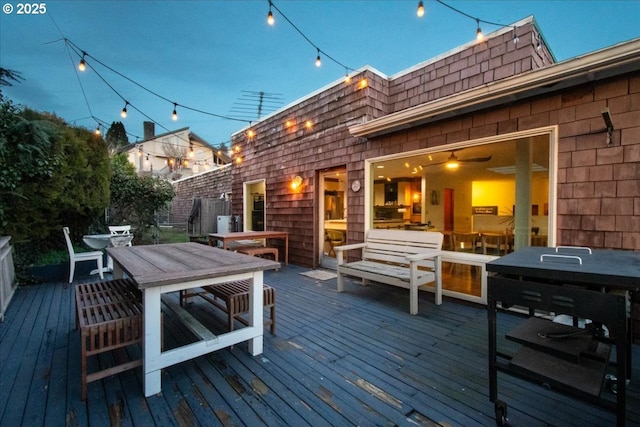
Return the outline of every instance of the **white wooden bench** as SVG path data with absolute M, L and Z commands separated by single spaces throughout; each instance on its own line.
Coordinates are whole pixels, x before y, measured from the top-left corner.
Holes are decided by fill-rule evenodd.
M 343 276 L 352 276 L 362 278 L 365 286 L 369 280 L 410 289 L 410 314 L 415 315 L 418 311 L 418 289 L 432 289 L 435 293 L 435 302 L 438 306 L 442 301 L 441 261 L 440 257 L 443 238 L 443 234 L 438 232 L 372 229 L 367 232 L 365 242 L 334 247 L 337 257 L 337 290 L 341 293 L 344 289 Z M 356 249 L 362 249 L 361 259 L 353 262 L 345 262 L 344 253 Z M 434 281 L 432 286 L 424 286 Z

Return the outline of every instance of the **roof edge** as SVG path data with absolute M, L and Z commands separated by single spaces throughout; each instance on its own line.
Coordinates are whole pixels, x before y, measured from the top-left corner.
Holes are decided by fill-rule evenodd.
M 630 41 L 621 43 L 580 56 L 550 65 L 545 68 L 532 71 L 500 80 L 443 98 L 403 110 L 360 124 L 349 127 L 349 132 L 355 137 L 366 137 L 382 135 L 417 125 L 431 122 L 457 114 L 470 112 L 496 105 L 507 99 L 512 100 L 545 93 L 612 76 L 640 70 L 640 37 Z

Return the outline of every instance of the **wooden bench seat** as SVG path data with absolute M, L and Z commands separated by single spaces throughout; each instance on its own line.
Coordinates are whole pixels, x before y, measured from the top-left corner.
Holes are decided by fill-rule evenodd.
M 142 365 L 142 359 L 131 360 L 125 356 L 126 351 L 121 351 L 114 358 L 118 364 L 92 373 L 87 373 L 87 358 L 105 352 L 124 349 L 124 347 L 142 342 L 143 333 L 142 326 L 142 306 L 141 293 L 130 279 L 117 279 L 92 283 L 78 284 L 75 289 L 76 305 L 76 326 L 80 328 L 81 342 L 81 388 L 82 400 L 86 399 L 87 383 L 101 379 Z
M 341 293 L 344 289 L 343 276 L 360 277 L 365 285 L 370 280 L 391 285 L 402 287 L 410 290 L 410 314 L 415 315 L 418 311 L 418 290 L 433 282 L 436 304 L 442 304 L 441 262 L 440 258 L 443 238 L 443 233 L 417 231 L 373 229 L 368 231 L 365 242 L 334 247 L 337 255 L 337 291 Z M 345 251 L 361 250 L 361 258 L 345 262 Z
M 249 289 L 251 282 L 250 280 L 243 280 L 202 287 L 203 292 L 188 293 L 182 290 L 179 298 L 182 306 L 188 297 L 199 296 L 228 314 L 228 327 L 229 331 L 234 331 L 234 319 L 239 321 L 245 325 L 249 324 L 241 315 L 249 311 Z M 265 284 L 263 287 L 263 306 L 270 309 L 270 318 L 264 322 L 265 326 L 270 325 L 270 333 L 275 335 L 275 289 Z
M 244 248 L 238 249 L 238 252 L 252 256 L 260 256 L 269 254 L 274 257 L 274 261 L 278 262 L 278 249 L 271 247 L 254 247 L 250 248 Z

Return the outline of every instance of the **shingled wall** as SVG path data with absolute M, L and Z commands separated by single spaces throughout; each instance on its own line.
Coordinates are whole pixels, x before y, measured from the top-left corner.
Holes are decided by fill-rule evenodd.
M 522 73 L 532 72 L 553 63 L 553 57 L 538 32 L 533 20 L 529 20 L 517 28 L 519 43 L 513 44 L 513 30 L 505 30 L 482 44 L 471 44 L 414 67 L 401 75 L 387 77 L 370 68 L 365 68 L 349 83 L 337 82 L 310 95 L 301 101 L 263 120 L 252 127 L 257 136 L 250 138 L 242 131 L 232 136 L 234 150 L 231 186 L 234 196 L 232 208 L 234 213 L 242 212 L 242 183 L 264 179 L 266 183 L 266 228 L 289 231 L 290 261 L 301 266 L 317 267 L 317 247 L 322 243 L 315 234 L 319 217 L 313 202 L 318 198 L 316 182 L 321 172 L 346 165 L 348 182 L 358 179 L 364 180 L 364 159 L 553 125 L 559 126 L 558 244 L 631 249 L 640 249 L 640 87 L 640 77 L 636 75 L 618 77 L 504 105 L 369 139 L 352 137 L 348 127 L 469 89 Z M 364 236 L 364 191 L 356 193 L 348 190 L 348 241 L 361 241 Z M 607 147 L 605 134 L 596 130 L 602 127 L 601 110 L 609 107 L 615 123 L 614 143 Z M 289 183 L 296 174 L 304 178 L 300 190 L 292 190 Z M 306 120 L 312 123 L 310 128 L 305 127 Z M 213 179 L 208 173 L 202 179 Z

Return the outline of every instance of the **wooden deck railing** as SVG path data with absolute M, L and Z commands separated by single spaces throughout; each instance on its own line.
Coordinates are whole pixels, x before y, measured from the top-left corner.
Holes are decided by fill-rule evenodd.
M 15 281 L 15 273 L 12 254 L 13 251 L 10 243 L 11 236 L 1 236 L 0 239 L 0 321 L 4 321 L 4 314 L 9 303 L 15 291 L 16 286 Z

